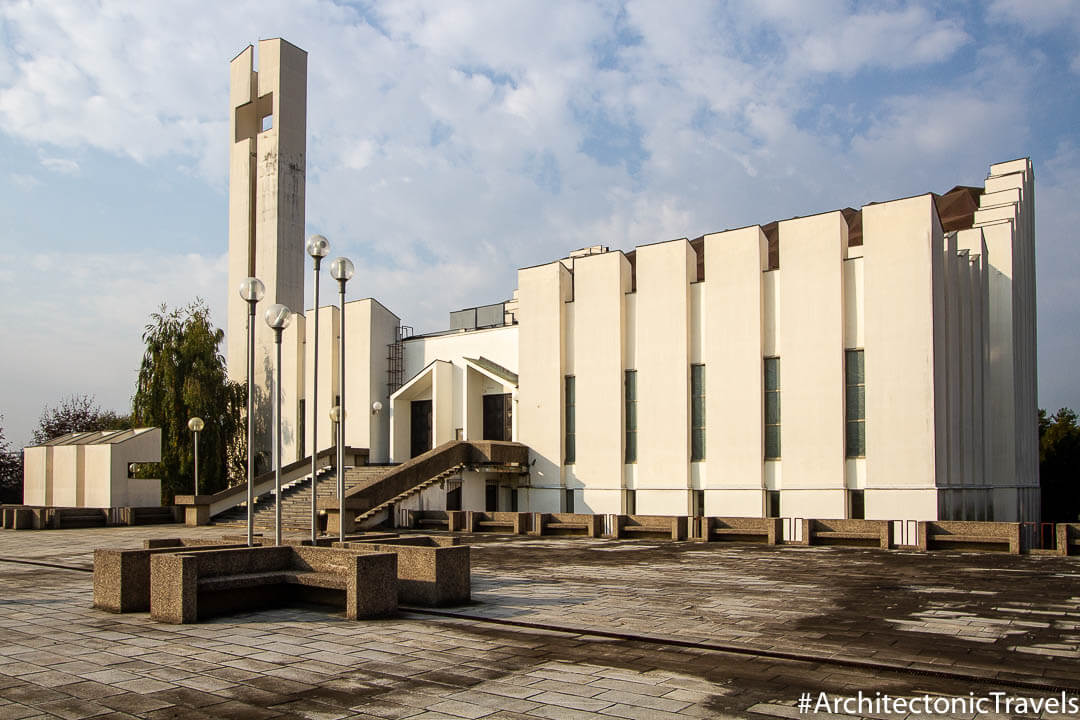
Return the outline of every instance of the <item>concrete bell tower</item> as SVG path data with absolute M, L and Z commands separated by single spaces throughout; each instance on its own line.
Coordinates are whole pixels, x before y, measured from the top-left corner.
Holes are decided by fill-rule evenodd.
M 272 404 L 269 392 L 273 375 L 273 331 L 263 322 L 263 311 L 273 303 L 282 303 L 295 312 L 303 312 L 306 149 L 306 106 L 307 52 L 279 38 L 258 41 L 258 71 L 254 66 L 254 47 L 250 45 L 231 61 L 230 106 L 229 247 L 227 362 L 230 379 L 246 383 L 247 361 L 247 303 L 239 297 L 238 289 L 244 277 L 256 276 L 266 285 L 266 295 L 257 307 L 255 319 L 255 451 L 268 458 L 272 445 L 270 425 Z

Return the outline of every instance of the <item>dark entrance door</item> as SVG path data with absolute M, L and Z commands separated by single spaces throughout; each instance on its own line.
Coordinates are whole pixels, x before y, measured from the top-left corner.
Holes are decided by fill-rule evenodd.
M 427 451 L 432 449 L 432 400 L 427 400 L 411 401 L 411 446 L 410 457 L 415 457 Z
M 512 401 L 510 392 L 506 394 L 483 395 L 483 439 L 488 440 L 510 441 L 512 437 Z

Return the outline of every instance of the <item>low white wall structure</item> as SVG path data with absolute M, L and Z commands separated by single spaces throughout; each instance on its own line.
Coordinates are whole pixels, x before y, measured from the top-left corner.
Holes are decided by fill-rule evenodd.
M 131 478 L 130 466 L 139 463 L 159 462 L 161 458 L 161 428 L 140 428 L 130 430 L 69 433 L 40 445 L 24 448 L 24 504 L 34 506 L 103 508 L 126 507 L 160 507 L 160 479 Z

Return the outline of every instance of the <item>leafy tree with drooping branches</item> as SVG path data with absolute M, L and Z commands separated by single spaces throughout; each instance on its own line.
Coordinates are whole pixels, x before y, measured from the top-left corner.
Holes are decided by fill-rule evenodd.
M 206 425 L 199 437 L 199 494 L 211 494 L 227 487 L 232 477 L 242 477 L 245 451 L 242 414 L 246 397 L 243 385 L 229 380 L 224 358 L 218 350 L 225 333 L 213 325 L 206 302 L 199 298 L 183 308 L 170 310 L 164 304 L 152 315 L 143 335 L 145 350 L 139 370 L 136 392 L 133 401 L 133 418 L 139 427 L 160 427 L 162 432 L 162 454 L 158 475 L 162 482 L 163 503 L 171 504 L 176 494 L 191 494 L 193 490 L 193 434 L 188 428 L 189 419 L 198 415 Z

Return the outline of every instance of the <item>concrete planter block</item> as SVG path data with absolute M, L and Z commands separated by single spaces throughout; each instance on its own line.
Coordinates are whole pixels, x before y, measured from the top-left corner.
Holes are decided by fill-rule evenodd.
M 699 529 L 698 536 L 703 542 L 716 541 L 741 542 L 750 542 L 777 545 L 782 538 L 782 522 L 780 518 L 713 517 L 703 517 L 699 519 Z
M 803 521 L 803 539 L 810 545 L 842 545 L 888 549 L 892 548 L 892 522 L 885 520 L 844 519 L 809 519 Z
M 514 534 L 524 534 L 531 526 L 531 517 L 530 513 L 506 512 L 489 512 L 467 511 L 466 516 L 466 530 L 471 533 L 476 532 L 504 532 Z
M 397 584 L 398 600 L 404 604 L 435 607 L 468 603 L 471 598 L 471 572 L 470 549 L 468 545 L 446 545 L 440 542 L 451 538 L 416 537 L 371 544 L 346 542 L 345 549 L 385 553 L 394 553 L 397 557 Z
M 150 561 L 150 609 L 152 618 L 167 623 L 192 623 L 204 618 L 236 611 L 278 606 L 297 600 L 342 606 L 350 619 L 385 616 L 393 613 L 397 606 L 397 558 L 395 554 L 297 545 L 293 546 L 266 546 L 155 554 Z
M 1020 523 L 965 521 L 928 521 L 919 523 L 918 528 L 919 539 L 918 544 L 920 550 L 947 549 L 989 551 L 1000 551 L 1018 555 L 1021 551 Z
M 603 532 L 604 515 L 566 513 L 533 513 L 531 527 L 528 534 L 537 536 L 546 535 L 582 535 L 593 538 L 600 537 Z
M 687 536 L 688 518 L 684 516 L 632 515 L 616 515 L 613 527 L 613 537 L 617 539 L 641 537 L 660 537 L 678 541 L 685 540 Z

